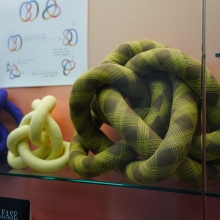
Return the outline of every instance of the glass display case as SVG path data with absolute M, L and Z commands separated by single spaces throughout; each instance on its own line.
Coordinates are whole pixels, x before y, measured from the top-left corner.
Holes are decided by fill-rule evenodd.
M 126 42 L 132 42 L 147 39 L 161 43 L 166 48 L 175 48 L 175 51 L 180 51 L 201 62 L 198 68 L 202 68 L 203 61 L 208 69 L 208 73 L 216 79 L 209 80 L 205 74 L 205 82 L 191 82 L 196 88 L 203 83 L 220 82 L 219 72 L 220 68 L 220 61 L 216 54 L 220 53 L 220 37 L 218 31 L 219 22 L 218 17 L 219 2 L 203 2 L 196 0 L 189 4 L 182 0 L 177 2 L 173 0 L 163 1 L 143 1 L 139 0 L 125 1 L 103 1 L 88 1 L 88 49 L 88 70 L 98 67 L 110 59 L 108 55 L 116 48 Z M 192 158 L 198 164 L 198 177 L 201 173 L 201 165 L 208 174 L 208 178 L 217 180 L 209 181 L 198 181 L 197 185 L 187 177 L 181 178 L 188 181 L 176 180 L 179 174 L 173 174 L 169 177 L 157 181 L 153 184 L 138 184 L 121 175 L 122 171 L 116 172 L 112 170 L 103 175 L 81 177 L 67 165 L 58 171 L 52 172 L 37 171 L 29 167 L 18 169 L 11 168 L 3 154 L 0 165 L 0 176 L 2 181 L 8 184 L 8 190 L 0 191 L 0 195 L 13 197 L 9 191 L 16 186 L 16 178 L 19 183 L 20 191 L 24 192 L 22 197 L 35 201 L 28 188 L 33 189 L 30 185 L 35 183 L 40 184 L 39 188 L 45 184 L 49 187 L 49 182 L 57 189 L 67 187 L 69 191 L 71 187 L 78 187 L 80 192 L 92 189 L 96 191 L 106 191 L 105 200 L 111 202 L 111 196 L 106 192 L 111 191 L 111 187 L 115 187 L 112 191 L 117 194 L 116 188 L 127 193 L 131 190 L 132 197 L 127 199 L 138 201 L 135 197 L 136 192 L 144 200 L 141 196 L 149 192 L 149 199 L 154 192 L 158 197 L 168 193 L 162 204 L 169 202 L 169 196 L 178 201 L 183 200 L 184 202 L 188 200 L 194 201 L 198 206 L 195 219 L 213 220 L 218 218 L 218 210 L 215 216 L 210 214 L 214 208 L 210 209 L 220 196 L 218 158 L 203 161 L 202 156 L 204 152 L 201 147 Z M 74 127 L 70 113 L 70 96 L 75 79 L 67 85 L 31 86 L 12 87 L 6 88 L 9 100 L 19 107 L 24 115 L 28 115 L 33 110 L 31 106 L 32 101 L 49 95 L 55 97 L 56 103 L 51 115 L 61 130 L 62 138 L 65 142 L 70 143 L 75 133 L 80 131 Z M 204 140 L 201 136 L 193 141 L 200 142 L 202 146 L 208 142 L 213 142 L 215 145 L 208 156 L 217 155 L 218 117 L 217 107 L 212 105 L 218 93 L 212 93 L 214 89 L 218 90 L 218 84 L 213 90 L 207 85 L 208 94 L 204 99 L 202 87 L 196 89 L 198 109 L 198 121 L 194 127 L 195 131 L 193 137 L 201 135 L 205 130 L 205 133 L 216 133 Z M 101 130 L 114 144 L 123 139 L 113 126 L 108 125 L 108 121 L 101 126 Z M 6 112 L 2 111 L 0 115 L 0 120 L 11 132 L 17 128 L 13 118 Z M 113 215 L 109 216 L 104 216 L 107 212 L 99 215 L 98 210 L 94 209 L 96 213 L 90 219 L 113 219 Z M 85 54 L 75 49 L 74 56 L 76 61 L 82 55 L 85 59 Z M 154 209 L 154 218 L 164 217 L 166 219 L 169 215 L 160 215 Z M 173 219 L 180 219 L 180 215 L 184 216 L 180 207 L 179 215 L 173 214 Z M 73 19 L 72 23 L 76 36 L 77 22 Z M 214 112 L 206 122 L 206 112 Z M 80 42 L 82 30 L 78 34 L 76 42 Z M 48 4 L 60 4 L 56 1 L 48 1 Z M 94 205 L 101 205 L 94 197 Z M 175 201 L 168 210 L 175 208 Z M 143 160 L 143 158 L 136 155 L 135 159 Z M 43 201 L 45 195 L 39 193 Z M 70 195 L 65 194 L 71 203 Z M 211 103 L 206 110 L 207 101 Z M 43 57 L 44 51 L 38 51 Z M 163 201 L 157 201 L 160 207 Z M 144 219 L 140 212 L 139 219 Z M 129 99 L 125 101 L 132 106 Z M 41 215 L 37 217 L 43 219 L 43 212 Z M 120 219 L 129 218 L 122 215 Z M 16 198 L 22 194 L 15 194 Z M 33 202 L 32 209 L 36 209 Z M 119 209 L 116 214 L 120 216 Z M 94 155 L 90 151 L 89 156 Z M 71 210 L 67 213 L 71 216 Z M 194 218 L 188 215 L 189 219 Z M 64 2 L 68 5 L 68 0 Z M 72 203 L 76 203 L 73 198 Z M 150 159 L 149 155 L 145 158 Z

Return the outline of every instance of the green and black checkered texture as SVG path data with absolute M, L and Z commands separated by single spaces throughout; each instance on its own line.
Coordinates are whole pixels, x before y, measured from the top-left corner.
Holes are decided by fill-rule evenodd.
M 69 102 L 71 119 L 76 131 L 71 141 L 69 159 L 69 164 L 72 170 L 82 177 L 92 177 L 104 174 L 114 170 L 133 182 L 145 185 L 152 185 L 162 181 L 169 177 L 185 182 L 198 184 L 202 184 L 201 136 L 194 136 L 200 111 L 201 89 L 201 63 L 179 50 L 170 48 L 157 42 L 147 39 L 145 40 L 127 42 L 114 49 L 99 66 L 94 67 L 83 74 L 75 81 L 70 95 Z M 220 104 L 220 85 L 207 68 L 206 71 L 207 120 L 210 132 L 206 136 L 207 144 L 206 148 L 207 154 L 207 180 L 211 181 L 220 177 L 220 116 L 219 112 Z M 122 139 L 114 144 L 100 129 L 103 123 L 110 125 L 121 135 Z

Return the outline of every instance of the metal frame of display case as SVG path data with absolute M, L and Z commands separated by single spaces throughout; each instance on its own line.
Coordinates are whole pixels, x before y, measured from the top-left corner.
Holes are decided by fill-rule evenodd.
M 204 0 L 202 0 L 202 42 L 201 46 L 202 51 L 201 60 L 201 72 L 202 76 L 201 80 L 202 80 L 201 84 L 202 104 L 202 113 L 201 111 L 202 118 L 201 125 L 202 145 L 202 158 L 203 176 L 203 188 L 202 192 L 203 202 L 203 220 L 206 220 L 207 218 L 207 201 L 206 196 L 207 190 L 206 171 L 206 123 L 206 61 L 206 37 L 206 1 Z

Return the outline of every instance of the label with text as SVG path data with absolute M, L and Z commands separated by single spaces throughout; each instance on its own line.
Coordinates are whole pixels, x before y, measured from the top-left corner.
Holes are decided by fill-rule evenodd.
M 30 201 L 28 200 L 18 199 L 10 198 L 0 197 L 0 220 L 4 219 L 13 220 L 30 220 Z

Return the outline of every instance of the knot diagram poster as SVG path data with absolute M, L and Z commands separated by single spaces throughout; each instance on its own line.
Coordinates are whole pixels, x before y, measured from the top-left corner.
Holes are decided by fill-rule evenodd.
M 0 38 L 0 63 L 1 73 L 0 87 L 8 88 L 13 87 L 48 86 L 72 85 L 78 76 L 87 71 L 87 40 L 88 4 L 88 0 L 33 0 L 29 1 L 19 0 L 0 0 L 1 27 Z

